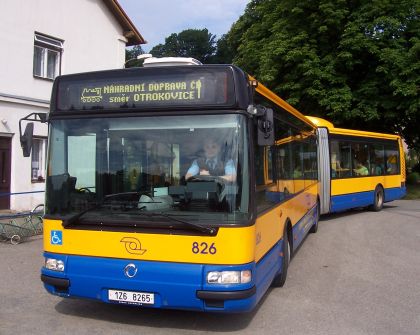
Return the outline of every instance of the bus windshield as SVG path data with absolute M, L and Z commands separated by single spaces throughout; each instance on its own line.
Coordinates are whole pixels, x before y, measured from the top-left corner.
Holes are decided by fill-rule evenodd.
M 46 200 L 46 215 L 64 220 L 70 217 L 79 217 L 79 224 L 110 223 L 121 225 L 142 222 L 150 225 L 155 221 L 161 224 L 171 216 L 179 219 L 202 224 L 229 224 L 241 222 L 248 217 L 249 195 L 248 148 L 244 116 L 231 114 L 217 115 L 159 116 L 67 119 L 51 119 Z

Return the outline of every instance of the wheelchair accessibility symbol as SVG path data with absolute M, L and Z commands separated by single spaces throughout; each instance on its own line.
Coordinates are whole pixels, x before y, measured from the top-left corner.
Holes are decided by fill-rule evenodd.
M 61 245 L 63 244 L 62 237 L 62 231 L 58 230 L 52 230 L 51 233 L 50 237 L 50 241 L 52 245 Z

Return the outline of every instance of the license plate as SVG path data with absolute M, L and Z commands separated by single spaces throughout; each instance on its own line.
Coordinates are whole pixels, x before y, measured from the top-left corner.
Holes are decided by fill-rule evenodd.
M 154 304 L 154 294 L 152 293 L 138 292 L 129 291 L 113 290 L 108 290 L 108 299 L 111 301 L 122 303 L 130 304 L 143 305 L 145 304 L 150 305 Z

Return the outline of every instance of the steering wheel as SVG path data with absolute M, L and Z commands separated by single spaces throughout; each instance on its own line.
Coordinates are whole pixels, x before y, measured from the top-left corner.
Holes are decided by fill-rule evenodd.
M 192 176 L 185 180 L 188 182 L 215 182 L 220 186 L 220 190 L 219 193 L 222 193 L 225 188 L 226 182 L 223 178 L 219 176 L 203 175 L 194 175 L 196 176 Z
M 88 188 L 90 187 L 83 187 L 78 189 L 79 192 L 91 194 L 93 192 Z
M 205 175 L 194 175 L 196 176 L 192 176 L 185 180 L 188 182 L 216 182 L 223 185 L 225 184 L 225 180 L 221 177 L 217 176 Z

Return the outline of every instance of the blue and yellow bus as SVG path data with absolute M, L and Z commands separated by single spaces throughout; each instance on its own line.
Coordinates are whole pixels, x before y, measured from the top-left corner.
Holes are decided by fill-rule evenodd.
M 405 159 L 401 137 L 397 135 L 337 128 L 330 122 L 320 118 L 308 116 L 308 119 L 318 127 L 320 164 L 319 163 L 320 183 L 320 208 L 321 214 L 337 212 L 360 207 L 368 207 L 375 211 L 380 211 L 384 203 L 401 198 L 406 194 L 405 179 Z
M 179 65 L 175 66 L 153 66 L 59 76 L 54 83 L 49 116 L 49 134 L 46 188 L 46 210 L 44 218 L 44 249 L 45 265 L 42 269 L 41 278 L 47 291 L 57 296 L 94 299 L 109 303 L 137 305 L 146 307 L 223 312 L 241 312 L 253 309 L 271 285 L 284 286 L 291 256 L 309 231 L 317 232 L 319 212 L 316 127 L 295 109 L 237 67 L 229 65 Z M 298 165 L 310 167 L 311 173 L 291 183 L 286 193 L 281 186 L 283 175 L 290 175 Z M 218 167 L 206 168 L 205 156 L 209 139 L 211 148 L 218 151 Z M 23 143 L 30 143 L 30 131 L 23 138 Z

